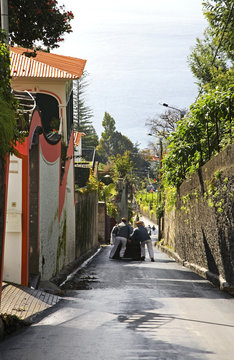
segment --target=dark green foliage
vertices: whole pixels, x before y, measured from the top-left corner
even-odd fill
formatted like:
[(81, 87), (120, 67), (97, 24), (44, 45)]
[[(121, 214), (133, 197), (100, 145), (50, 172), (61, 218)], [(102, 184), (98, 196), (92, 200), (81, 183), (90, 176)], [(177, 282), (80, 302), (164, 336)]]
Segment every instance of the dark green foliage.
[(232, 110), (232, 105), (234, 100), (233, 87), (225, 91), (218, 89), (213, 90), (199, 98), (190, 108), (190, 112), (186, 118), (178, 122), (176, 131), (169, 136), (169, 144), (167, 153), (163, 160), (163, 180), (168, 185), (175, 185), (178, 187), (189, 174), (195, 171), (220, 151), (228, 144), (233, 143), (234, 131), (234, 126)]
[(200, 91), (195, 103), (191, 105), (189, 114), (182, 120), (177, 123), (177, 127), (175, 131), (169, 138), (169, 144), (167, 153), (163, 160), (163, 181), (165, 185), (176, 186), (178, 187), (190, 174), (198, 169), (229, 144), (233, 142), (233, 133), (234, 129), (233, 114), (233, 102), (234, 98), (233, 91), (233, 70), (232, 66), (233, 56), (233, 27), (234, 23), (233, 10), (233, 0), (219, 0), (209, 1), (203, 1), (204, 13), (209, 22), (209, 26), (205, 31), (203, 40), (197, 39), (197, 43), (190, 57), (189, 61), (192, 72), (199, 81)]
[(212, 42), (215, 46), (219, 46), (221, 51), (226, 53), (228, 58), (233, 61), (234, 57), (234, 46), (233, 48), (234, 40), (234, 34), (233, 30), (234, 26), (234, 7), (233, 0), (217, 0), (211, 1), (207, 0), (203, 2), (204, 13), (209, 23), (210, 32), (212, 36)]
[(98, 157), (101, 163), (106, 163), (108, 159), (108, 157), (113, 156), (115, 155), (114, 148), (114, 143), (116, 143), (115, 138), (116, 127), (115, 126), (115, 121), (114, 119), (109, 113), (105, 112), (102, 124), (104, 128), (104, 131), (102, 132), (98, 147), (97, 148)]
[(15, 113), (11, 106), (0, 96), (0, 108), (1, 109), (0, 114), (0, 155), (3, 159), (5, 155), (5, 154), (11, 151), (12, 149), (12, 142), (15, 135), (16, 124), (15, 117)]
[(10, 80), (9, 82), (10, 76), (10, 64), (9, 53), (6, 46), (4, 42), (4, 38), (5, 38), (4, 34), (5, 33), (0, 31), (0, 87), (1, 95), (2, 95), (4, 99), (9, 100), (11, 97), (11, 93)]
[(217, 85), (217, 76), (223, 73), (225, 74), (228, 69), (226, 55), (220, 49), (217, 56), (215, 56), (216, 48), (214, 44), (212, 44), (212, 40), (207, 29), (204, 34), (204, 40), (197, 39), (196, 45), (193, 50), (189, 57), (189, 63), (191, 70), (194, 75), (199, 81), (202, 86), (213, 81), (213, 79), (216, 80)]
[(130, 153), (129, 151), (125, 151), (123, 155), (118, 154), (117, 156), (113, 157), (111, 157), (111, 160), (113, 164), (113, 178), (117, 181), (119, 178), (131, 180), (132, 178), (132, 174), (134, 167), (134, 165), (130, 157)]
[(32, 47), (36, 41), (40, 41), (46, 48), (54, 48), (59, 46), (58, 43), (63, 40), (62, 36), (66, 33), (71, 32), (70, 20), (74, 17), (71, 11), (65, 11), (64, 6), (58, 6), (58, 0), (8, 0), (9, 6), (9, 25), (10, 39), (12, 43), (28, 48), (32, 48)]
[[(234, 56), (234, 34), (233, 29), (234, 25), (233, 6), (233, 0), (219, 0), (209, 1), (207, 0), (203, 2), (203, 6), (204, 14), (208, 21), (209, 25), (204, 34), (204, 39), (197, 39), (196, 45), (193, 50), (188, 60), (191, 70), (194, 75), (199, 81), (199, 85), (204, 89), (204, 85), (209, 84), (210, 87), (214, 88), (224, 82), (224, 76), (232, 68)], [(232, 84), (233, 82), (233, 74), (232, 76)]]
[(140, 153), (139, 149), (137, 144), (133, 144), (129, 138), (120, 132), (116, 130), (116, 125), (114, 119), (109, 113), (105, 112), (102, 124), (104, 128), (104, 130), (101, 135), (101, 139), (97, 148), (97, 152), (99, 161), (103, 163), (106, 163), (110, 157), (124, 156), (125, 152), (129, 152), (130, 159), (134, 165), (134, 173), (138, 172), (139, 177), (145, 177), (149, 164)]
[(98, 144), (98, 137), (94, 127), (92, 124), (93, 113), (91, 108), (86, 105), (85, 92), (88, 85), (87, 79), (88, 73), (84, 71), (82, 78), (78, 82), (74, 83), (74, 116), (75, 130), (82, 132), (86, 135), (82, 137), (82, 149), (92, 148), (96, 148)]
[(4, 39), (4, 33), (0, 32), (0, 157), (3, 159), (7, 153), (13, 150), (13, 144), (19, 135), (19, 133), (17, 129), (17, 125), (15, 116), (16, 108), (16, 103), (11, 93), (10, 80), (10, 64), (9, 53), (5, 44), (3, 41)]

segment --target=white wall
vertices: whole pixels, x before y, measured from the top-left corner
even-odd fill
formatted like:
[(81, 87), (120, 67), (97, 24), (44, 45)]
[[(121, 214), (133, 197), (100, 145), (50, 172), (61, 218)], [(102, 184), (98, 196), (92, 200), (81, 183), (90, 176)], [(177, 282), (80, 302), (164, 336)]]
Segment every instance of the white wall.
[(48, 163), (43, 156), (42, 152), (40, 150), (40, 166), (39, 187), (40, 191), (39, 198), (40, 199), (39, 206), (40, 210), (39, 217), (39, 241), (40, 245), (39, 268), (42, 280), (48, 279), (56, 272), (57, 251), (57, 247), (59, 235), (59, 223), (58, 219), (59, 211), (59, 172), (60, 162), (59, 158), (53, 163)]
[(3, 275), (3, 280), (16, 283), (21, 285), (21, 275), (22, 253), (22, 159), (18, 158), (13, 155), (10, 156), (9, 179), (8, 187), (7, 206), (6, 235), (5, 236), (4, 262)]

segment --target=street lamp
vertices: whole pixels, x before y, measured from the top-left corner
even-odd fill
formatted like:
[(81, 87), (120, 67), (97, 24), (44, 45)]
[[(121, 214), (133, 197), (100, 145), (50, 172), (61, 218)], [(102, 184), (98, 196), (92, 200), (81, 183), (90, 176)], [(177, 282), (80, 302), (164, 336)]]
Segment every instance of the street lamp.
[(160, 102), (160, 106), (161, 104), (162, 106), (170, 108), (179, 112), (180, 114), (180, 119), (181, 119), (185, 116), (186, 112), (186, 111), (180, 109), (170, 106), (166, 103), (162, 103), (162, 105)]

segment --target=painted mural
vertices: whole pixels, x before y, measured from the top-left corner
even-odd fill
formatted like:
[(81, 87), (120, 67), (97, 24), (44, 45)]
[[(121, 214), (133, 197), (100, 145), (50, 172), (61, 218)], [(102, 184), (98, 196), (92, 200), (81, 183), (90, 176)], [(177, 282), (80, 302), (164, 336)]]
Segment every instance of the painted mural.
[[(73, 133), (70, 138), (65, 156), (65, 162), (61, 157), (62, 138), (57, 136), (48, 140), (47, 136), (44, 132), (39, 111), (35, 110), (32, 116), (29, 134), (24, 143), (16, 146), (19, 155), (10, 157), (10, 171), (8, 191), (7, 214), (3, 279), (28, 286), (31, 276), (40, 274), (42, 280), (48, 279), (70, 262), (74, 260), (75, 248), (75, 215), (74, 182)], [(34, 182), (36, 185), (36, 189), (32, 187)], [(32, 210), (30, 203), (34, 205)], [(30, 258), (34, 265), (30, 264)]]

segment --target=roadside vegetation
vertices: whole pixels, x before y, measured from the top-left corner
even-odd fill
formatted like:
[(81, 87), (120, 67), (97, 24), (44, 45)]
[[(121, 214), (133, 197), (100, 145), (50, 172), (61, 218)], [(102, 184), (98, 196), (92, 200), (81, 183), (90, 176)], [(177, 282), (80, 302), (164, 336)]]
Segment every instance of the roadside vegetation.
[(153, 192), (149, 192), (140, 190), (136, 193), (135, 197), (138, 207), (138, 208), (143, 214), (148, 215), (149, 218), (152, 218), (157, 219), (159, 215), (160, 210), (159, 206), (160, 206), (158, 193), (157, 191)]
[[(198, 97), (189, 109), (180, 113), (169, 109), (157, 119), (150, 119), (146, 124), (154, 135), (161, 138), (161, 149), (155, 145), (156, 139), (152, 143), (152, 152), (141, 151), (138, 144), (133, 144), (131, 140), (117, 129), (115, 119), (106, 111), (102, 122), (103, 131), (99, 140), (92, 122), (92, 109), (86, 105), (85, 94), (87, 86), (87, 74), (74, 86), (75, 110), (75, 126), (77, 130), (86, 134), (83, 140), (84, 148), (89, 147), (96, 148), (96, 157), (99, 164), (99, 176), (98, 180), (91, 172), (87, 185), (87, 190), (98, 189), (100, 198), (106, 201), (109, 215), (116, 217), (116, 200), (118, 196), (118, 179), (122, 179), (127, 184), (130, 204), (134, 202), (135, 196), (142, 209), (147, 209), (158, 217), (162, 212), (164, 202), (166, 197), (172, 207), (175, 197), (176, 191), (184, 180), (229, 144), (233, 143), (233, 132), (234, 128), (233, 117), (233, 56), (233, 29), (234, 21), (232, 0), (218, 0), (214, 1), (204, 0), (203, 5), (204, 15), (209, 23), (202, 39), (198, 39), (188, 59), (190, 68), (197, 81), (198, 89)], [(74, 17), (72, 11), (66, 11), (64, 6), (59, 6), (57, 0), (44, 0), (27, 2), (27, 7), (24, 0), (9, 0), (9, 35), (11, 43), (28, 48), (35, 47), (45, 51), (58, 47), (64, 39), (64, 35), (72, 31), (71, 22)], [(0, 43), (0, 154), (2, 158), (13, 149), (14, 142), (22, 136), (18, 130), (16, 112), (17, 106), (11, 94), (9, 67), (9, 54), (1, 32)], [(156, 192), (147, 193), (147, 186), (156, 182)], [(152, 154), (159, 154), (159, 160), (152, 169)], [(27, 25), (24, 21), (27, 16)], [(50, 25), (53, 21), (53, 30)]]
[(149, 163), (142, 152), (139, 149), (138, 144), (133, 144), (131, 140), (116, 129), (116, 123), (114, 118), (110, 114), (105, 112), (102, 124), (104, 129), (101, 135), (97, 149), (97, 159), (99, 163), (99, 174), (100, 180), (103, 184), (102, 190), (100, 193), (100, 200), (106, 201), (107, 207), (107, 213), (110, 217), (117, 218), (118, 213), (117, 204), (119, 200), (119, 191), (120, 181), (127, 187), (129, 206), (129, 218), (131, 218), (133, 213), (132, 205), (136, 191), (141, 185), (141, 180), (144, 180), (147, 174), (149, 167)]
[(3, 161), (7, 154), (14, 151), (14, 145), (17, 140), (22, 140), (23, 138), (18, 128), (19, 114), (17, 114), (18, 105), (11, 93), (10, 78), (10, 65), (9, 52), (7, 47), (5, 43), (5, 33), (0, 30), (0, 110), (0, 157)]
[(204, 33), (203, 39), (198, 39), (188, 59), (189, 66), (197, 81), (198, 89), (198, 95), (195, 101), (187, 112), (186, 116), (180, 116), (178, 119), (178, 113), (172, 111), (161, 116), (161, 119), (154, 119), (147, 123), (153, 133), (157, 136), (162, 138), (163, 150), (161, 173), (161, 182), (160, 186), (162, 203), (166, 199), (172, 205), (175, 200), (175, 194), (181, 183), (197, 170), (209, 160), (220, 152), (229, 144), (233, 144), (234, 132), (233, 110), (234, 92), (234, 83), (233, 60), (234, 56), (233, 45), (233, 28), (234, 24), (233, 9), (233, 3), (231, 0), (223, 1), (216, 0), (215, 2), (207, 1), (203, 2), (204, 15), (208, 22), (208, 26)]
[(47, 51), (54, 48), (59, 47), (60, 43), (64, 40), (64, 35), (72, 31), (71, 25), (70, 23), (74, 17), (72, 11), (66, 11), (64, 5), (58, 5), (58, 0), (33, 0), (29, 1), (21, 0), (8, 0), (9, 26), (9, 35), (11, 44), (21, 46), (29, 49), (35, 46), (41, 47)]

